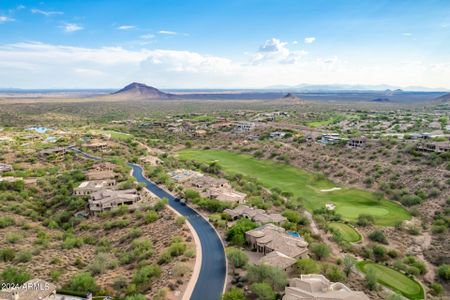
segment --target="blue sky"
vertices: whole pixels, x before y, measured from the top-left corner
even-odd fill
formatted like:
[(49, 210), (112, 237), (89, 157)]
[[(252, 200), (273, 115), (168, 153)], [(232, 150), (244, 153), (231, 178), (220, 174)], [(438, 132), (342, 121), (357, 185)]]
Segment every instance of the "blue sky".
[(160, 87), (229, 88), (261, 87), (284, 84), (289, 85), (304, 83), (390, 84), (401, 86), (450, 87), (450, 1), (404, 1), (292, 0), (163, 1), (121, 0), (99, 1), (0, 1), (0, 87), (42, 88), (119, 87), (131, 81), (141, 81)]

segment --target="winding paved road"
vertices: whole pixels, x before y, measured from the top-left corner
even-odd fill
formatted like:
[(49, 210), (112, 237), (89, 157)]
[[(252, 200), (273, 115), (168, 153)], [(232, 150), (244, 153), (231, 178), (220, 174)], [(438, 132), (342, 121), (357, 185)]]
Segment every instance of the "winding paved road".
[[(201, 243), (202, 259), (200, 272), (195, 286), (190, 298), (190, 300), (220, 300), (224, 287), (226, 275), (226, 260), (223, 245), (217, 233), (210, 223), (208, 222), (194, 210), (188, 206), (176, 201), (174, 196), (161, 188), (156, 184), (144, 177), (142, 168), (135, 164), (130, 163), (129, 166), (132, 167), (132, 174), (138, 182), (144, 183), (148, 189), (160, 198), (167, 198), (170, 206), (186, 218), (197, 233)], [(73, 151), (77, 154), (92, 160), (99, 161), (103, 158), (91, 155), (82, 151), (74, 146), (71, 146), (67, 148)]]
[(136, 178), (137, 181), (146, 184), (147, 188), (160, 198), (167, 198), (171, 207), (187, 218), (192, 226), (195, 230), (201, 242), (202, 258), (202, 263), (198, 279), (190, 299), (193, 300), (216, 300), (220, 299), (223, 291), (226, 273), (226, 260), (223, 245), (217, 233), (209, 223), (193, 209), (176, 201), (174, 196), (159, 187), (159, 186), (145, 178), (142, 173), (143, 171), (140, 166), (133, 164), (129, 164), (133, 169), (132, 175)]

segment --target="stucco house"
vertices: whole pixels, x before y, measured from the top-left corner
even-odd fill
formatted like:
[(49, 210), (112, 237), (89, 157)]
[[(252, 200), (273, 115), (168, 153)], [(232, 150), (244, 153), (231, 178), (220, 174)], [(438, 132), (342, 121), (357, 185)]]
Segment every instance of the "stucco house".
[(359, 291), (353, 291), (345, 285), (339, 282), (334, 283), (329, 281), (327, 278), (322, 275), (312, 274), (303, 275), (299, 278), (293, 278), (289, 280), (289, 286), (285, 288), (285, 294), (282, 299), (285, 300), (358, 300), (367, 300), (371, 299), (364, 293)]
[(270, 223), (268, 223), (257, 228), (246, 232), (245, 237), (251, 249), (263, 254), (266, 255), (273, 251), (276, 251), (290, 257), (295, 259), (306, 256), (308, 252), (308, 244), (301, 236), (290, 234), (283, 228)]

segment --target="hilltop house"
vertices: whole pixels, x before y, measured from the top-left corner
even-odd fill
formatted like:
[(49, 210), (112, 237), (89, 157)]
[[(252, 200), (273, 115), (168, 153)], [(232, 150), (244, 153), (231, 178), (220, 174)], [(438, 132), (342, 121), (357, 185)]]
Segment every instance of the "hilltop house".
[(141, 162), (146, 163), (150, 165), (155, 167), (158, 166), (164, 162), (156, 156), (147, 155), (149, 156), (144, 156), (139, 159)]
[(9, 172), (13, 170), (12, 166), (8, 164), (2, 163), (0, 163), (0, 173), (7, 172)]
[(101, 142), (95, 141), (97, 142), (92, 142), (88, 144), (85, 144), (82, 146), (92, 151), (96, 151), (105, 152), (111, 151), (110, 150), (107, 143), (105, 142)]
[(150, 201), (158, 199), (158, 197), (150, 191), (145, 188), (140, 191), (135, 190), (137, 189), (119, 190), (115, 190), (107, 189), (95, 192), (90, 195), (89, 204), (89, 211), (94, 214), (101, 212), (110, 210), (123, 205), (127, 205), (131, 208), (136, 208), (140, 204)]
[(217, 199), (217, 200), (236, 203), (243, 203), (246, 197), (246, 194), (234, 190), (226, 179), (218, 178), (202, 174), (202, 176), (192, 177), (188, 179), (185, 183), (186, 186), (190, 186), (199, 191), (200, 195), (205, 198)]
[(246, 205), (240, 205), (233, 209), (225, 209), (224, 212), (231, 216), (232, 219), (236, 219), (244, 217), (252, 220), (257, 223), (262, 224), (268, 223), (281, 224), (285, 222), (286, 218), (280, 214), (268, 214), (262, 209), (253, 208)]
[(186, 183), (186, 184), (198, 189), (203, 190), (201, 191), (213, 188), (231, 188), (227, 180), (220, 178), (216, 178), (211, 176), (205, 175), (202, 176), (194, 177), (189, 178)]
[(284, 254), (277, 251), (273, 251), (259, 259), (258, 263), (261, 264), (267, 264), (271, 266), (276, 267), (285, 271), (289, 273), (293, 271), (293, 267), (296, 263), (297, 260)]
[(177, 169), (179, 170), (172, 171), (168, 173), (172, 180), (173, 180), (178, 183), (183, 183), (195, 177), (200, 177), (204, 175), (198, 172), (184, 169)]
[(243, 132), (247, 132), (252, 131), (255, 127), (255, 123), (251, 122), (241, 121), (243, 122), (239, 122), (236, 124), (235, 125), (234, 131), (239, 133)]
[(108, 162), (100, 162), (102, 163), (97, 163), (93, 165), (91, 169), (86, 173), (86, 176), (89, 181), (96, 180), (102, 180), (113, 179), (119, 176), (118, 175), (118, 174), (114, 172), (115, 167), (117, 166), (113, 164)]
[(247, 195), (245, 193), (239, 192), (231, 188), (213, 188), (211, 189), (205, 193), (206, 196), (210, 198), (215, 199), (222, 201), (235, 203), (240, 204), (244, 203)]
[(319, 142), (326, 145), (331, 144), (335, 144), (341, 141), (340, 135), (335, 133), (331, 133), (329, 134), (323, 134)]
[(334, 283), (329, 281), (325, 276), (313, 274), (303, 275), (299, 278), (293, 278), (289, 280), (289, 286), (285, 288), (285, 294), (282, 299), (285, 300), (359, 300), (367, 300), (371, 299), (364, 293), (359, 291), (353, 291), (345, 285), (339, 282)]
[(286, 256), (296, 259), (306, 256), (308, 252), (307, 248), (308, 244), (301, 236), (290, 234), (283, 228), (270, 223), (269, 223), (254, 229), (246, 232), (245, 237), (252, 250), (256, 250), (256, 252), (266, 255), (273, 251), (276, 251)]
[(416, 145), (416, 150), (420, 152), (430, 152), (441, 153), (450, 152), (450, 143), (448, 142), (430, 142), (426, 143), (420, 143)]
[(269, 135), (271, 139), (281, 139), (285, 137), (287, 133), (285, 132), (280, 131), (277, 131), (270, 133), (270, 135)]
[(38, 153), (40, 157), (46, 159), (52, 157), (53, 157), (58, 160), (61, 160), (67, 152), (68, 151), (67, 147), (58, 147), (54, 148), (46, 149), (42, 150)]
[(40, 279), (33, 279), (26, 282), (20, 287), (4, 289), (0, 290), (0, 300), (47, 300), (56, 299), (56, 286), (53, 284)]
[(365, 137), (353, 137), (355, 138), (350, 138), (347, 142), (347, 146), (353, 148), (362, 148), (366, 146), (367, 142), (367, 138)]
[(107, 179), (109, 180), (102, 180), (84, 181), (76, 188), (74, 190), (74, 194), (77, 195), (81, 196), (90, 195), (95, 192), (101, 191), (101, 190), (114, 188), (116, 184), (116, 181), (112, 179)]

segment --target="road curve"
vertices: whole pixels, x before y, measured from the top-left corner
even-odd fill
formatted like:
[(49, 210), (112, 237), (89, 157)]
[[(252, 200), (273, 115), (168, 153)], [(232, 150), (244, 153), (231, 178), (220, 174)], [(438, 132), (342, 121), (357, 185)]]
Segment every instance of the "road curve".
[(188, 219), (195, 231), (196, 231), (201, 243), (202, 257), (200, 272), (194, 289), (190, 299), (193, 300), (220, 300), (224, 286), (226, 274), (226, 260), (223, 245), (215, 229), (201, 216), (194, 210), (188, 206), (183, 205), (179, 202), (175, 201), (175, 197), (144, 177), (142, 168), (134, 164), (129, 164), (133, 169), (132, 174), (137, 181), (145, 184), (147, 188), (160, 198), (167, 198), (171, 207)]

